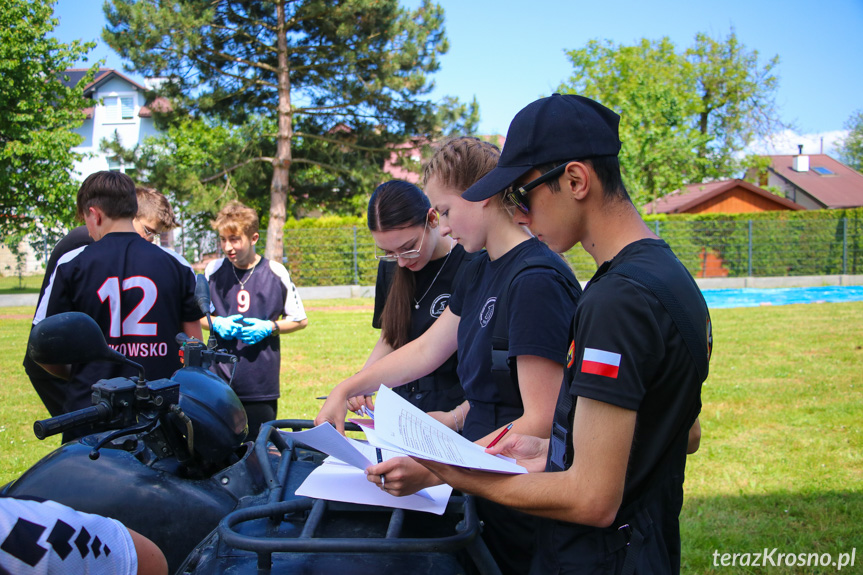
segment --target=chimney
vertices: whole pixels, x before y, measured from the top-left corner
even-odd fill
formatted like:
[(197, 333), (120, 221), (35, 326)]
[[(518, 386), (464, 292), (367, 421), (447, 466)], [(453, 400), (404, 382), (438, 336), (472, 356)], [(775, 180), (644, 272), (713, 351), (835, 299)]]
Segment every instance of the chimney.
[(809, 157), (802, 154), (803, 145), (798, 145), (798, 149), (799, 151), (798, 155), (794, 156), (793, 163), (793, 170), (800, 172), (809, 172)]

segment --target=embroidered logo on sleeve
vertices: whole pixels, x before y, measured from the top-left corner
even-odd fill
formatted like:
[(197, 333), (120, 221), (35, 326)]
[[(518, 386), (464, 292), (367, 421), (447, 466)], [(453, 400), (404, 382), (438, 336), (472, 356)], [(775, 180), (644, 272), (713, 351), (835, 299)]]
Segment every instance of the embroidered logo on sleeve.
[(585, 348), (583, 359), (580, 372), (599, 375), (616, 379), (618, 376), (621, 358), (621, 354), (606, 351), (593, 348)]
[(574, 340), (572, 340), (568, 349), (567, 355), (567, 359), (566, 368), (571, 368), (574, 362), (574, 352), (575, 348), (574, 344)]

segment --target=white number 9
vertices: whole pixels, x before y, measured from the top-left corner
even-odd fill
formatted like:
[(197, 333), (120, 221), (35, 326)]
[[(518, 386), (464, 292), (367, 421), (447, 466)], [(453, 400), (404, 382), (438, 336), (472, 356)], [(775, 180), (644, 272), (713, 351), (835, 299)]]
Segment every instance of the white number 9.
[(238, 311), (241, 312), (245, 312), (249, 310), (250, 306), (250, 296), (249, 292), (243, 289), (239, 291), (237, 295)]

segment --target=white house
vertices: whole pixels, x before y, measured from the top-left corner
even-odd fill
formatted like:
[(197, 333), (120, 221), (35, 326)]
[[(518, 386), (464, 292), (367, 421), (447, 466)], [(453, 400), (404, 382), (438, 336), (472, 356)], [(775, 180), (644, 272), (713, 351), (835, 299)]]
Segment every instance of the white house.
[[(103, 140), (112, 140), (116, 132), (124, 148), (131, 148), (150, 136), (158, 135), (152, 116), (152, 109), (169, 109), (170, 105), (164, 98), (157, 98), (150, 105), (146, 106), (146, 93), (165, 80), (160, 78), (147, 79), (142, 85), (113, 69), (100, 69), (91, 83), (83, 87), (83, 96), (92, 101), (92, 106), (85, 108), (86, 118), (82, 126), (76, 130), (85, 140), (74, 150), (88, 155), (76, 165), (76, 175), (82, 180), (91, 173), (106, 170), (126, 172), (127, 167), (117, 158), (100, 151), (100, 145)], [(87, 69), (69, 69), (64, 71), (64, 83), (70, 86), (77, 86)]]
[[(147, 107), (146, 100), (147, 92), (155, 88), (166, 79), (158, 78), (146, 79), (143, 85), (112, 69), (100, 69), (92, 82), (82, 87), (84, 97), (92, 101), (92, 105), (84, 110), (86, 117), (82, 126), (75, 131), (83, 137), (83, 142), (73, 150), (87, 155), (74, 166), (74, 176), (81, 181), (94, 172), (108, 170), (127, 172), (135, 179), (132, 173), (132, 166), (126, 166), (117, 158), (99, 150), (102, 140), (112, 140), (115, 133), (119, 135), (121, 144), (128, 149), (144, 141), (147, 137), (159, 134), (152, 117), (152, 109), (168, 111), (171, 105), (165, 98), (156, 98)], [(20, 262), (5, 246), (0, 245), (0, 277), (20, 273), (27, 275), (41, 272), (52, 247), (46, 240), (40, 250), (34, 250), (29, 241), (23, 241), (19, 246), (23, 258)], [(67, 86), (76, 87), (86, 73), (87, 69), (66, 69), (61, 79)], [(168, 233), (159, 238), (162, 245), (172, 245), (172, 234)]]

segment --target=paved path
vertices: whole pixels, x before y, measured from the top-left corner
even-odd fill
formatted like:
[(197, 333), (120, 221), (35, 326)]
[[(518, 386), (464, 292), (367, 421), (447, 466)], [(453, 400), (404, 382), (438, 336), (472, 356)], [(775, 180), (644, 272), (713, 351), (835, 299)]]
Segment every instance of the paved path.
[[(775, 288), (782, 287), (807, 287), (830, 286), (863, 285), (863, 275), (835, 275), (831, 276), (797, 276), (756, 278), (752, 277), (730, 278), (697, 278), (696, 283), (703, 289)], [(358, 297), (374, 297), (374, 286), (327, 286), (325, 287), (299, 287), (298, 291), (302, 300), (340, 298), (348, 299)], [(0, 295), (0, 307), (21, 306), (29, 306), (35, 309), (37, 304), (38, 294), (6, 295)]]
[(38, 301), (38, 293), (34, 293), (30, 294), (0, 295), (0, 307), (28, 306), (34, 308), (34, 312)]

